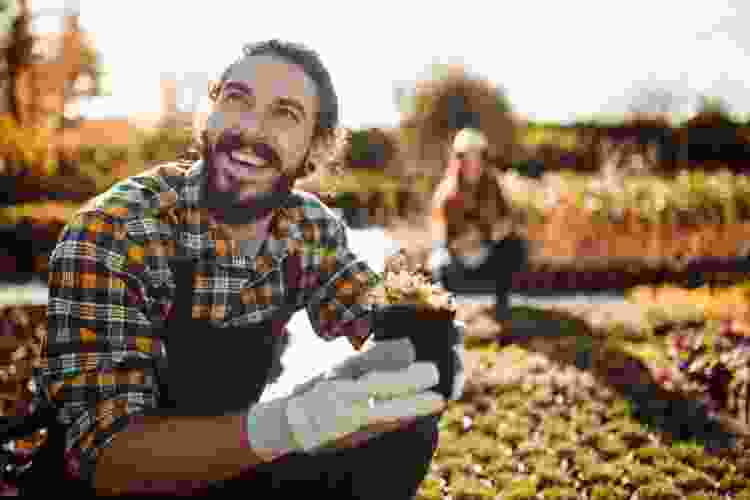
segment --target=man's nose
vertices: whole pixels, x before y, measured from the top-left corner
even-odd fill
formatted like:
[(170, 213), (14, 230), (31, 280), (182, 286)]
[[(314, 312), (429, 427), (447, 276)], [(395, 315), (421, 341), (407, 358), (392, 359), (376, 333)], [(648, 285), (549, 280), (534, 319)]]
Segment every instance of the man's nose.
[(262, 135), (265, 130), (265, 118), (259, 113), (252, 111), (248, 112), (242, 112), (238, 114), (237, 119), (236, 126), (241, 130), (243, 134), (254, 135)]
[(232, 129), (238, 130), (247, 135), (255, 135), (262, 134), (265, 130), (265, 120), (259, 113), (253, 112), (244, 112), (230, 111), (228, 112), (220, 112), (212, 114), (208, 117), (207, 128), (219, 132), (223, 130)]

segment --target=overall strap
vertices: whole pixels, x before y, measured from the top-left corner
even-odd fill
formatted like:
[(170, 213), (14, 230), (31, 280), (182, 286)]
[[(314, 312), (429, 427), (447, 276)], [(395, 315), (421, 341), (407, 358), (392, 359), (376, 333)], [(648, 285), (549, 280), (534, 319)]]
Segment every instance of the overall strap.
[(195, 260), (187, 256), (176, 256), (171, 259), (170, 267), (175, 278), (174, 311), (170, 316), (168, 324), (185, 324), (185, 322), (192, 320), (193, 291), (193, 279), (197, 265)]
[(176, 252), (174, 256), (169, 259), (169, 266), (175, 281), (175, 287), (173, 309), (169, 316), (165, 326), (164, 333), (167, 337), (170, 329), (177, 327), (181, 324), (186, 325), (186, 321), (192, 320), (193, 278), (197, 265), (197, 258), (191, 257), (188, 250), (181, 241), (183, 235), (187, 234), (187, 223), (184, 221), (177, 226), (178, 231), (176, 237)]
[(189, 322), (192, 317), (193, 276), (196, 265), (195, 261), (188, 256), (178, 255), (170, 259), (169, 266), (173, 274), (175, 282), (175, 287), (173, 308), (159, 335), (166, 346), (167, 359), (163, 359), (157, 365), (157, 379), (159, 387), (159, 400), (158, 405), (160, 410), (166, 410), (175, 408), (175, 402), (170, 395), (168, 379), (170, 348), (170, 333), (174, 334), (182, 328), (189, 328)]

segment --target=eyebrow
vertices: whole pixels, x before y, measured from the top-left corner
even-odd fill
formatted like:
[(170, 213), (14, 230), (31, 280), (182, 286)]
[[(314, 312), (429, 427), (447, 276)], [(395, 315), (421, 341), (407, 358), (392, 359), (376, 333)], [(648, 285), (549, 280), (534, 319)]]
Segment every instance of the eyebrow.
[[(254, 94), (251, 88), (243, 82), (235, 81), (228, 81), (224, 87), (224, 92), (231, 90), (236, 90), (248, 96), (253, 96)], [(277, 104), (294, 108), (301, 114), (303, 118), (307, 117), (304, 107), (299, 101), (288, 97), (282, 97), (275, 100)]]

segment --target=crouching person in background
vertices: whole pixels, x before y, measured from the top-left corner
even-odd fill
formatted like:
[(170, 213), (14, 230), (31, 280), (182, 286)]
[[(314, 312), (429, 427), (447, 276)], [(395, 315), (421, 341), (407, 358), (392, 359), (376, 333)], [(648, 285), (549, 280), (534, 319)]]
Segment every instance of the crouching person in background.
[(446, 288), (457, 293), (494, 293), (496, 297), (496, 318), (501, 322), (508, 320), (510, 308), (509, 300), (513, 273), (525, 265), (528, 256), (525, 241), (514, 229), (510, 206), (503, 193), (496, 173), (487, 164), (486, 154), (488, 145), (485, 134), (475, 128), (464, 128), (456, 134), (450, 154), (448, 167), (442, 180), (433, 196), (431, 208), (432, 218), (433, 251), (430, 264), (435, 281), (441, 281)]

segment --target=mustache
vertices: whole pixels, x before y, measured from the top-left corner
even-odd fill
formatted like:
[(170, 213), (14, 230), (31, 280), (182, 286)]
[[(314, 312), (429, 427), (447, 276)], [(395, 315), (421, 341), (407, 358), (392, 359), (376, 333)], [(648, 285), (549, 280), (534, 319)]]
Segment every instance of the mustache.
[(280, 165), (280, 156), (274, 147), (264, 141), (253, 139), (248, 137), (240, 131), (230, 130), (220, 134), (213, 148), (215, 152), (220, 152), (228, 154), (239, 149), (250, 149), (257, 156), (275, 166)]

